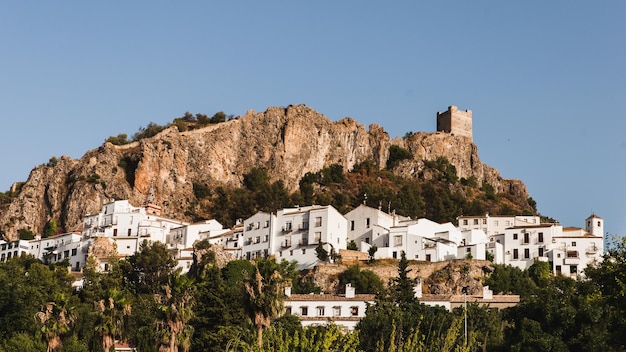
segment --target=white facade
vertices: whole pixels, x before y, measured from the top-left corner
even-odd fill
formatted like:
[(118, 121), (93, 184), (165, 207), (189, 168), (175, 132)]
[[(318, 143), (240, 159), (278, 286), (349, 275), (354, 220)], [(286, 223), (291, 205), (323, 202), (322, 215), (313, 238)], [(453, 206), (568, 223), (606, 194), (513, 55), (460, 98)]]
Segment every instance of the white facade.
[(374, 304), (375, 295), (371, 294), (355, 294), (355, 289), (348, 283), (345, 295), (325, 294), (290, 294), (290, 288), (285, 289), (287, 297), (284, 302), (285, 313), (292, 314), (298, 316), (303, 326), (326, 325), (331, 322), (342, 327), (347, 330), (354, 330), (358, 322), (364, 317), (368, 304)]
[(473, 230), (481, 230), (488, 236), (492, 236), (504, 233), (504, 230), (511, 227), (520, 226), (531, 226), (540, 224), (540, 217), (531, 215), (513, 216), (491, 216), (487, 214), (483, 216), (462, 216), (458, 217), (458, 227), (460, 231)]
[(29, 242), (29, 253), (44, 262), (53, 263), (57, 263), (67, 259), (72, 271), (80, 271), (85, 265), (87, 257), (87, 251), (89, 247), (89, 241), (80, 234), (76, 233), (67, 233), (43, 238), (38, 238)]
[(270, 254), (275, 254), (277, 260), (297, 261), (299, 265), (299, 270), (313, 268), (318, 262), (316, 248), (320, 243), (330, 254), (332, 250), (337, 252), (341, 249), (346, 249), (347, 221), (334, 207), (313, 205), (305, 207), (281, 209), (277, 212), (276, 219), (275, 242), (273, 239)]
[(250, 260), (266, 257), (273, 253), (273, 247), (272, 243), (276, 237), (274, 235), (276, 228), (276, 217), (275, 215), (263, 212), (258, 212), (258, 213), (249, 218), (244, 220), (243, 247), (242, 253), (245, 259)]
[(12, 258), (21, 256), (21, 255), (30, 253), (30, 242), (26, 240), (19, 240), (8, 242), (0, 239), (0, 262), (4, 262)]
[(360, 251), (366, 252), (372, 244), (378, 247), (388, 247), (388, 237), (383, 235), (388, 234), (390, 228), (394, 226), (401, 220), (407, 220), (408, 218), (399, 216), (394, 214), (388, 214), (378, 209), (361, 205), (344, 215), (348, 222), (348, 229), (347, 236), (348, 242), (354, 240)]

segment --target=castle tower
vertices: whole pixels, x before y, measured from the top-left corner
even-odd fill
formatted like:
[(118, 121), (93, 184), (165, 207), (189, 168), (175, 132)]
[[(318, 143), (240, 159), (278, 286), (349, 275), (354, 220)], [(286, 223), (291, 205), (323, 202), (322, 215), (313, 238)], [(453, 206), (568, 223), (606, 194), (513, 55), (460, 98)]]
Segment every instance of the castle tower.
[(456, 106), (449, 106), (447, 111), (443, 112), (437, 112), (437, 131), (441, 131), (453, 134), (467, 137), (473, 140), (472, 131), (472, 110), (467, 110), (463, 111), (458, 109)]
[(604, 230), (603, 223), (603, 219), (595, 214), (591, 214), (586, 220), (586, 225), (585, 230), (589, 233), (595, 236), (602, 237), (603, 237)]

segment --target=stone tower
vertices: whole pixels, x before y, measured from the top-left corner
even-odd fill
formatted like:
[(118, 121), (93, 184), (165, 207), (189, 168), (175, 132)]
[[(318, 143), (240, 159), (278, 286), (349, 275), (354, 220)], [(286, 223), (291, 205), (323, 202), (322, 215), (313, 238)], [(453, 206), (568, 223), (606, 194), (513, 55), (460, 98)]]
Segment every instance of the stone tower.
[(472, 110), (467, 110), (463, 111), (458, 109), (456, 106), (449, 106), (447, 111), (443, 112), (437, 112), (437, 131), (441, 131), (453, 134), (467, 137), (473, 140), (472, 131)]

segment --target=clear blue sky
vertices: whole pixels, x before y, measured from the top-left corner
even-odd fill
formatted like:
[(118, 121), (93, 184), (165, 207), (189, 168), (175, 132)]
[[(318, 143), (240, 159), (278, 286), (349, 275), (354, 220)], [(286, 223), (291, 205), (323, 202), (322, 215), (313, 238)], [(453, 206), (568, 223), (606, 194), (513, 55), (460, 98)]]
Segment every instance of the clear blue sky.
[(565, 225), (583, 227), (585, 218), (593, 212), (605, 218), (606, 231), (626, 236), (626, 111), (626, 1), (531, 1), (509, 2), (487, 1), (395, 1), (391, 2), (355, 1), (9, 1), (0, 3), (0, 114), (2, 125), (0, 148), (0, 189), (8, 190), (13, 181), (25, 181), (32, 167), (46, 162), (53, 156), (81, 157), (87, 150), (98, 147), (109, 136), (124, 133), (131, 135), (149, 122), (166, 123), (186, 112), (212, 114), (218, 111), (241, 116), (250, 108), (260, 112), (269, 107), (304, 103), (335, 121), (349, 115), (363, 124), (379, 123), (394, 137), (410, 131), (435, 131), (435, 114), (451, 105), (474, 111), (474, 138), (482, 161), (500, 170), (504, 177), (524, 180), (541, 213), (555, 218)]

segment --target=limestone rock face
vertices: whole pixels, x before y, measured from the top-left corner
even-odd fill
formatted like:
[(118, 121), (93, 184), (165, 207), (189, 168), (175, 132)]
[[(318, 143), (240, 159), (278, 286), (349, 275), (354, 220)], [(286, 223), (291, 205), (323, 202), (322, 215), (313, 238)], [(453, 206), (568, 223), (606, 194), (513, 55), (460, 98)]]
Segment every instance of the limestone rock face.
[(290, 191), (297, 190), (299, 179), (308, 172), (316, 172), (333, 164), (341, 164), (345, 170), (351, 170), (354, 165), (368, 159), (384, 167), (389, 154), (389, 147), (395, 144), (407, 149), (414, 155), (413, 160), (404, 160), (393, 170), (398, 176), (410, 178), (417, 176), (424, 165), (424, 160), (432, 160), (443, 155), (455, 166), (459, 177), (475, 176), (478, 182), (487, 181), (499, 192), (508, 192), (523, 199), (528, 199), (526, 187), (519, 181), (502, 179), (497, 170), (481, 163), (476, 147), (469, 138), (445, 133), (417, 133), (406, 139), (397, 138), (392, 140), (380, 126), (373, 124), (368, 129), (349, 117), (335, 122), (304, 105), (291, 105), (287, 107), (271, 107), (260, 113), (249, 111), (245, 115), (229, 121), (182, 133), (172, 126), (153, 137), (121, 146), (108, 143), (88, 152), (78, 160), (62, 156), (54, 166), (39, 166), (34, 169), (14, 200), (0, 209), (0, 228), (11, 238), (17, 238), (18, 229), (27, 229), (40, 234), (47, 221), (54, 220), (68, 231), (81, 228), (82, 219), (86, 214), (99, 212), (102, 204), (112, 199), (129, 199), (132, 205), (142, 205), (153, 195), (155, 203), (163, 207), (163, 216), (186, 220), (186, 214), (195, 201), (193, 183), (240, 187), (244, 176), (254, 167), (264, 168), (273, 180), (281, 179)]

